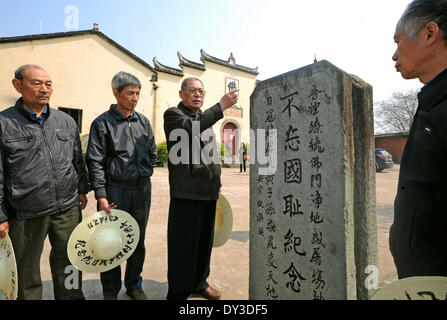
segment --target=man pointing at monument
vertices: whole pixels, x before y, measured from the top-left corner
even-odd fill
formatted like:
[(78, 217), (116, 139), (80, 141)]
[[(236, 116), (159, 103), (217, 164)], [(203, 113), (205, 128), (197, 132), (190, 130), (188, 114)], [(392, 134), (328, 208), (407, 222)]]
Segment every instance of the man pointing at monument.
[(390, 249), (395, 261), (399, 278), (418, 276), (447, 276), (447, 74), (447, 0), (416, 0), (409, 4), (397, 25), (394, 38), (398, 48), (393, 56), (397, 71), (406, 79), (417, 78), (425, 85), (418, 95), (418, 108), (411, 127), (401, 163), (397, 194), (395, 201), (394, 222), (390, 230)]
[[(217, 121), (223, 118), (223, 111), (233, 106), (238, 100), (238, 90), (233, 90), (223, 96), (220, 102), (203, 112), (201, 108), (204, 102), (205, 94), (203, 83), (198, 78), (188, 78), (183, 81), (179, 94), (182, 101), (178, 105), (167, 110), (164, 114), (164, 126), (169, 154), (169, 168), (170, 200), (168, 228), (168, 282), (169, 286), (167, 299), (186, 300), (190, 294), (197, 293), (208, 299), (217, 299), (221, 298), (221, 293), (206, 282), (210, 272), (210, 261), (213, 242), (216, 204), (221, 186), (220, 176), (221, 172), (219, 157), (217, 161), (208, 161), (209, 152), (201, 152), (208, 150), (208, 144), (215, 142), (215, 138), (212, 127)], [(179, 143), (183, 147), (180, 154), (176, 154), (173, 147)], [(180, 141), (172, 138), (175, 133), (180, 135)], [(184, 158), (180, 161), (176, 161), (175, 157)], [(212, 151), (217, 153), (217, 147)]]

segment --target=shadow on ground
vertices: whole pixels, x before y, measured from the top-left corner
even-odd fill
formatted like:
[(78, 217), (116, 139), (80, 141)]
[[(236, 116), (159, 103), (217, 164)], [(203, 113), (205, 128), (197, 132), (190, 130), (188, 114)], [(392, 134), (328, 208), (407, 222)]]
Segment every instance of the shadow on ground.
[(230, 239), (237, 241), (244, 242), (244, 243), (249, 241), (249, 231), (233, 231), (231, 235)]
[[(167, 282), (163, 283), (151, 280), (146, 280), (146, 278), (143, 282), (143, 289), (147, 296), (149, 300), (165, 300), (168, 288)], [(84, 293), (86, 300), (103, 300), (102, 287), (101, 283), (99, 279), (95, 280), (84, 280), (82, 289)], [(54, 300), (53, 289), (53, 285), (52, 281), (43, 281), (43, 300)], [(129, 296), (126, 295), (124, 285), (118, 295), (118, 300), (131, 300)]]

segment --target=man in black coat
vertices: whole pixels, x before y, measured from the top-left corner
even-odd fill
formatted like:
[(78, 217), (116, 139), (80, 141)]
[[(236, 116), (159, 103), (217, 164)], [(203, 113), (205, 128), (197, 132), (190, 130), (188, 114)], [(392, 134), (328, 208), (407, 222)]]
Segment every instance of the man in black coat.
[(407, 8), (397, 25), (394, 38), (398, 48), (393, 56), (397, 71), (406, 79), (417, 78), (425, 85), (418, 95), (419, 105), (411, 127), (401, 163), (397, 194), (395, 201), (395, 211), (394, 222), (390, 230), (390, 249), (395, 262), (399, 278), (418, 276), (447, 276), (447, 0), (414, 0)]
[[(112, 87), (117, 103), (110, 106), (110, 109), (95, 119), (91, 126), (86, 158), (89, 171), (91, 186), (95, 193), (99, 210), (105, 210), (109, 215), (111, 207), (124, 210), (134, 217), (138, 224), (140, 231), (140, 237), (137, 248), (126, 262), (126, 267), (124, 283), (126, 288), (126, 294), (135, 300), (148, 300), (142, 288), (143, 281), (141, 274), (145, 258), (145, 233), (148, 221), (151, 201), (151, 178), (157, 157), (154, 134), (149, 121), (144, 115), (134, 110), (139, 100), (141, 85), (140, 81), (134, 76), (125, 72), (118, 72), (112, 80)], [(121, 287), (121, 267), (119, 266), (111, 270), (101, 273), (101, 281), (105, 300), (116, 300)]]
[[(55, 300), (83, 300), (81, 273), (73, 269), (67, 255), (67, 245), (70, 235), (82, 218), (81, 211), (86, 207), (89, 188), (86, 169), (82, 154), (78, 125), (68, 114), (50, 107), (49, 103), (53, 90), (53, 83), (49, 74), (39, 65), (24, 65), (17, 69), (12, 84), (21, 95), (16, 104), (0, 113), (0, 239), (9, 233), (17, 262), (18, 300), (41, 300), (43, 290), (40, 271), (41, 256), (47, 234), (51, 245), (50, 263)], [(67, 273), (77, 280), (70, 286), (66, 285)]]
[(208, 109), (204, 112), (200, 109), (204, 102), (205, 92), (203, 84), (198, 78), (188, 78), (183, 81), (179, 93), (181, 101), (178, 106), (168, 109), (164, 114), (164, 126), (169, 154), (168, 170), (169, 168), (170, 200), (168, 227), (168, 282), (169, 286), (167, 299), (186, 300), (190, 294), (197, 293), (208, 299), (217, 299), (221, 298), (221, 293), (206, 282), (210, 271), (210, 260), (213, 243), (216, 204), (221, 186), (220, 176), (221, 172), (220, 160), (212, 127), (217, 121), (223, 118), (223, 111), (234, 105), (238, 98), (238, 90), (234, 90), (223, 96), (219, 103)]

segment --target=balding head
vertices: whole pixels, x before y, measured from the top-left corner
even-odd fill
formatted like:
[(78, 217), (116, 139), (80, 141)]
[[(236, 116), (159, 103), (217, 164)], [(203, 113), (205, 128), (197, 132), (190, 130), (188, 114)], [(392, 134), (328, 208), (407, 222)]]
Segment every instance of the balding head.
[(26, 71), (30, 69), (36, 69), (44, 71), (46, 70), (40, 66), (32, 64), (27, 64), (19, 67), (15, 72), (14, 78), (20, 81), (21, 81), (24, 79)]
[(51, 77), (49, 75), (42, 67), (35, 65), (25, 65), (18, 68), (15, 73), (15, 78), (11, 81), (14, 87), (22, 96), (24, 105), (30, 110), (35, 112), (43, 109), (49, 102), (53, 89)]

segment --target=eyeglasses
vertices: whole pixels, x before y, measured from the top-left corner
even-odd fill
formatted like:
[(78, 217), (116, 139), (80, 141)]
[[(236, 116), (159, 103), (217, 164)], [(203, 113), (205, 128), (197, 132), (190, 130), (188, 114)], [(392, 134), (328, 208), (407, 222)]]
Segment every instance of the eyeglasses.
[(206, 91), (202, 89), (188, 88), (182, 90), (185, 91), (190, 94), (195, 94), (196, 92), (200, 95), (202, 96), (206, 94)]

